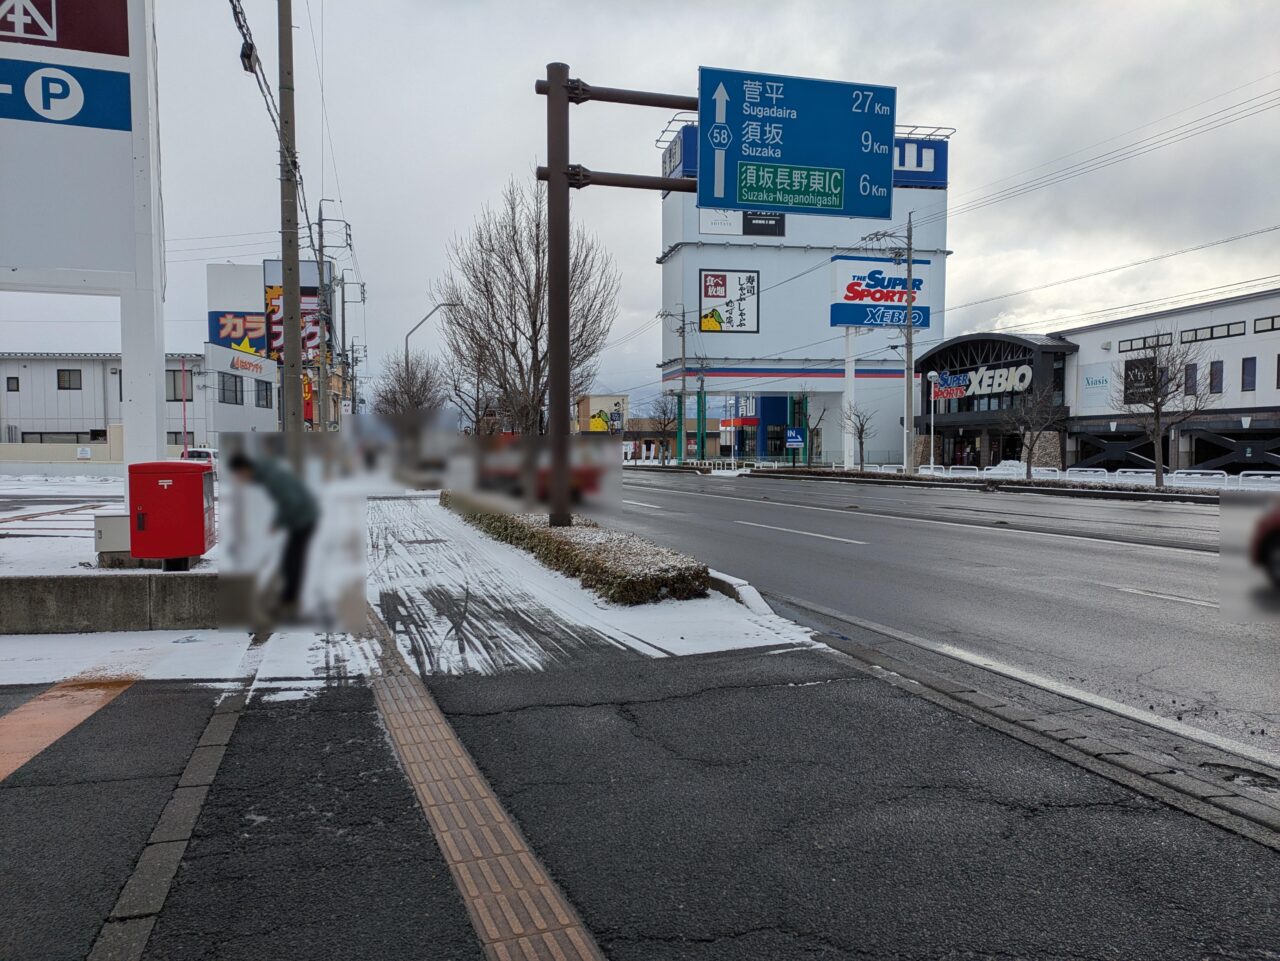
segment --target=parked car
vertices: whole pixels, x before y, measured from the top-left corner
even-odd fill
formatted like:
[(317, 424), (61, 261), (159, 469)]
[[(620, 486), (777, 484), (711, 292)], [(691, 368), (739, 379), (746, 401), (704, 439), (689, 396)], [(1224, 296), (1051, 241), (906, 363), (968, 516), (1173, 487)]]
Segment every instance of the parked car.
[(1255, 528), (1250, 546), (1250, 562), (1263, 568), (1275, 586), (1280, 590), (1280, 501), (1278, 501), (1262, 515)]
[(209, 464), (216, 476), (217, 469), (218, 451), (212, 448), (205, 448), (194, 447), (184, 450), (180, 455), (180, 459), (197, 461)]

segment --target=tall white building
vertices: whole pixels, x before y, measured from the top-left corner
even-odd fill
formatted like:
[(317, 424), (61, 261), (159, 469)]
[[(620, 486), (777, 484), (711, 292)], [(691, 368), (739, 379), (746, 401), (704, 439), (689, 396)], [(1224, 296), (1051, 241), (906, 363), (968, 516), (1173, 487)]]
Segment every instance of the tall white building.
[[(671, 192), (662, 198), (662, 217), (662, 391), (704, 392), (706, 413), (720, 418), (720, 433), (708, 442), (706, 457), (727, 456), (730, 445), (740, 460), (784, 457), (786, 427), (814, 425), (805, 442), (813, 447), (813, 461), (841, 461), (844, 453), (840, 417), (848, 369), (858, 405), (876, 411), (868, 457), (875, 462), (902, 462), (904, 387), (901, 324), (886, 313), (881, 326), (864, 327), (848, 339), (832, 304), (844, 302), (851, 284), (866, 289), (866, 306), (881, 308), (894, 293), (874, 286), (905, 280), (905, 266), (888, 255), (893, 242), (865, 244), (860, 239), (873, 232), (903, 226), (910, 211), (915, 222), (913, 277), (917, 288), (915, 341), (917, 354), (943, 339), (942, 310), (945, 303), (949, 128), (899, 128), (896, 140), (891, 220), (699, 209), (694, 194)], [(663, 169), (667, 176), (696, 176), (697, 127), (690, 125), (679, 130), (664, 154)], [(695, 454), (692, 435), (687, 453)]]

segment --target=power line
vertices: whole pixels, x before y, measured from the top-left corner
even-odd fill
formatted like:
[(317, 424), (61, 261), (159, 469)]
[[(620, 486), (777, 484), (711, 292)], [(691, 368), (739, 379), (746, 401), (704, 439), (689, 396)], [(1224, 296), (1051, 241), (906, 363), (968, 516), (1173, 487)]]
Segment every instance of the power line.
[[(279, 109), (269, 81), (266, 75), (240, 0), (229, 0), (235, 22), (243, 41), (241, 57), (245, 69), (253, 74), (263, 100), (276, 135), (279, 151), (291, 169), (297, 182), (303, 212), (308, 210), (303, 179), (296, 150), (286, 150), (282, 135)], [(309, 217), (304, 217), (309, 241), (313, 251), (317, 249)]]
[[(1276, 88), (1155, 134), (1045, 175), (979, 198), (955, 208), (948, 208), (945, 203), (932, 205), (921, 209), (939, 211), (915, 221), (917, 227), (964, 214), (1096, 171), (1230, 124), (1280, 106), (1280, 88)], [(830, 259), (829, 255), (811, 266), (760, 289), (760, 294), (786, 285), (825, 267)], [(868, 249), (866, 236), (849, 246), (833, 248), (833, 254)], [(875, 233), (898, 232), (905, 228), (905, 223)], [(1230, 111), (1237, 111), (1225, 117), (1217, 117)], [(1272, 99), (1254, 103), (1267, 97)], [(685, 311), (686, 316), (695, 312)]]
[(1137, 266), (1141, 266), (1178, 256), (1185, 253), (1194, 252), (1279, 230), (1280, 224), (1278, 224), (1225, 238), (1155, 255), (1128, 263), (1105, 268), (1090, 272), (984, 298), (945, 308), (939, 311), (939, 315), (957, 310), (1005, 299), (1104, 275)]

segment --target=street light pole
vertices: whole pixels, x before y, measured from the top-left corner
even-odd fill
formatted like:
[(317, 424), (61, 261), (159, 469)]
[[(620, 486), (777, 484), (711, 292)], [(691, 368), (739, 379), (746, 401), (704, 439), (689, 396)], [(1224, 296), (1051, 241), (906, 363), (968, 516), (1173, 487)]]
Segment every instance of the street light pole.
[(936, 412), (936, 400), (933, 395), (933, 387), (939, 378), (938, 372), (932, 370), (927, 373), (927, 379), (930, 385), (930, 465), (932, 474), (935, 464), (935, 453), (934, 420)]
[(404, 359), (404, 369), (407, 377), (410, 363), (409, 344), (410, 336), (420, 328), (440, 309), (444, 307), (461, 307), (461, 304), (453, 303), (441, 303), (432, 308), (405, 336)]

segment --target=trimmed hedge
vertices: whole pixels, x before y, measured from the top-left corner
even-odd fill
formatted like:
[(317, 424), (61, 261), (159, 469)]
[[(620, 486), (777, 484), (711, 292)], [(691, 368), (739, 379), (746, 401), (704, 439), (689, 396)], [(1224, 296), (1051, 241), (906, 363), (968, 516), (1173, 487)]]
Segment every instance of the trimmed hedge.
[(616, 604), (635, 605), (669, 599), (683, 600), (707, 596), (711, 577), (706, 565), (680, 553), (659, 546), (632, 533), (605, 529), (589, 519), (575, 516), (571, 527), (549, 527), (547, 515), (505, 513), (450, 491), (441, 492), (440, 503), (497, 540), (528, 551), (547, 567), (580, 580), (583, 586)]

